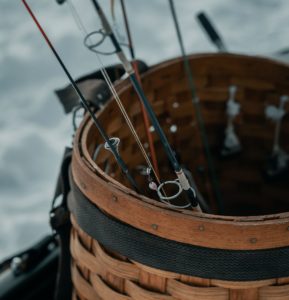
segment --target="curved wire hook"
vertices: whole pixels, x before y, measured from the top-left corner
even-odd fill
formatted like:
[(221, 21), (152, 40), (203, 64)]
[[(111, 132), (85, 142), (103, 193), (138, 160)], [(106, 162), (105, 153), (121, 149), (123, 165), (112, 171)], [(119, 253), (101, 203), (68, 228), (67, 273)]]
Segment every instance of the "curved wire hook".
[[(175, 199), (182, 193), (183, 189), (178, 179), (176, 180), (166, 181), (160, 184), (157, 189), (157, 193), (160, 199), (160, 201), (164, 203), (173, 208), (182, 209), (183, 209), (187, 208), (191, 206), (191, 203), (189, 203), (185, 205), (175, 205), (170, 203), (170, 199), (171, 200)], [(162, 194), (161, 190), (163, 190), (165, 185), (169, 185), (168, 184), (176, 185), (178, 187), (178, 191), (173, 195), (171, 196), (167, 196)]]
[[(106, 55), (112, 55), (116, 53), (116, 49), (112, 52), (104, 52), (94, 49), (100, 46), (104, 41), (108, 35), (103, 29), (98, 29), (100, 30), (93, 31), (86, 35), (84, 39), (84, 45), (91, 51), (99, 54)], [(99, 41), (95, 43), (91, 43), (91, 39), (93, 35), (101, 35), (101, 39)]]
[[(140, 165), (135, 168), (139, 171), (140, 175), (146, 176), (148, 177), (149, 187), (152, 190), (156, 191), (160, 201), (165, 204), (172, 208), (179, 209), (183, 209), (187, 208), (191, 206), (191, 203), (182, 206), (182, 205), (178, 206), (178, 205), (171, 204), (170, 201), (171, 200), (175, 199), (182, 193), (183, 189), (178, 179), (169, 181), (166, 181), (157, 185), (151, 175), (151, 168), (141, 165)], [(169, 184), (176, 185), (178, 189), (178, 190), (175, 194), (171, 196), (167, 196), (165, 192), (164, 186)]]
[[(117, 137), (113, 137), (108, 139), (110, 140), (112, 146), (114, 147), (117, 153), (119, 153), (119, 149), (120, 139)], [(105, 142), (104, 147), (107, 150), (112, 151), (111, 147), (109, 146), (107, 142)]]
[[(162, 183), (158, 186), (157, 192), (160, 199), (163, 200), (172, 200), (179, 196), (180, 195), (182, 191), (182, 187), (178, 180), (173, 180), (171, 181), (166, 181)], [(170, 196), (164, 196), (161, 191), (161, 190), (165, 185), (169, 185), (168, 184), (176, 185), (178, 188), (178, 190), (174, 195)]]

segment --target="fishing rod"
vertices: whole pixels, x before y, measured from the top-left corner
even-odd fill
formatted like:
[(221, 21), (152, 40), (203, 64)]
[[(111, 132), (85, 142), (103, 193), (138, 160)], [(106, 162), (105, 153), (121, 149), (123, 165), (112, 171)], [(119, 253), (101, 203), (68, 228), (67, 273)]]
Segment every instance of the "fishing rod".
[[(128, 45), (130, 53), (132, 60), (135, 60), (135, 53), (132, 38), (129, 23), (126, 11), (125, 1), (124, 0), (120, 0), (122, 10), (125, 26), (127, 36), (128, 40)], [(137, 71), (136, 72), (137, 74)]]
[(216, 174), (215, 168), (213, 162), (205, 126), (204, 121), (201, 110), (198, 97), (197, 97), (194, 83), (193, 76), (188, 57), (186, 53), (181, 32), (180, 29), (173, 0), (169, 0), (170, 9), (172, 14), (175, 27), (180, 47), (183, 59), (184, 67), (188, 80), (189, 85), (191, 92), (192, 102), (195, 110), (197, 121), (198, 126), (200, 130), (201, 139), (203, 144), (208, 165), (210, 179), (211, 179), (213, 189), (218, 206), (221, 213), (223, 212), (223, 203)]
[[(131, 58), (134, 71), (139, 82), (141, 85), (141, 80), (138, 68), (136, 61), (134, 48), (128, 20), (126, 11), (125, 2), (124, 0), (120, 0), (123, 15), (125, 26), (128, 42), (128, 46), (130, 53)], [(159, 177), (159, 172), (156, 154), (155, 148), (152, 136), (152, 134), (149, 129), (150, 125), (148, 117), (144, 106), (142, 102), (140, 102), (144, 125), (151, 155), (152, 163), (156, 172)]]
[[(102, 24), (104, 33), (109, 37), (115, 49), (115, 53), (123, 64), (124, 68), (127, 73), (136, 92), (139, 98), (143, 104), (150, 118), (151, 122), (159, 137), (164, 149), (167, 156), (175, 172), (180, 188), (176, 195), (180, 194), (181, 190), (184, 190), (193, 208), (199, 211), (202, 211), (200, 204), (200, 199), (197, 198), (195, 190), (191, 186), (188, 179), (175, 156), (175, 155), (161, 127), (153, 110), (151, 105), (147, 99), (142, 88), (139, 83), (131, 63), (129, 62), (121, 48), (103, 11), (99, 4), (97, 0), (92, 0), (92, 3), (96, 10), (98, 14)], [(177, 184), (177, 181), (168, 181), (162, 183), (158, 188), (159, 196), (168, 200), (172, 197), (165, 197), (161, 194), (160, 189), (164, 187), (164, 185), (169, 184)], [(99, 43), (96, 44), (98, 47)]]
[(83, 106), (87, 110), (91, 117), (96, 127), (105, 141), (106, 149), (111, 151), (115, 158), (119, 166), (136, 192), (139, 192), (139, 189), (134, 179), (131, 175), (129, 171), (127, 166), (119, 154), (118, 150), (119, 138), (109, 138), (109, 137), (95, 116), (89, 105), (87, 101), (78, 87), (67, 68), (54, 47), (50, 41), (47, 35), (29, 6), (26, 1), (27, 0), (22, 0), (23, 3), (31, 17), (35, 23), (46, 42), (51, 50), (58, 61), (79, 97)]
[(228, 50), (224, 42), (219, 34), (216, 29), (216, 28), (205, 13), (206, 12), (199, 12), (201, 13), (197, 14), (197, 18), (198, 20), (205, 32), (208, 36), (212, 43), (216, 46), (220, 53), (221, 52), (228, 52)]
[[(214, 26), (212, 21), (205, 12), (201, 12), (196, 15), (196, 17), (205, 33), (206, 33), (211, 42), (215, 45), (219, 52), (229, 52), (228, 48), (227, 48), (226, 44), (217, 30), (215, 24)], [(277, 56), (277, 57), (289, 54), (289, 48), (287, 47), (274, 52), (269, 55), (272, 56)], [(268, 53), (265, 54), (268, 55)]]
[[(84, 25), (73, 4), (69, 0), (65, 2), (67, 2), (77, 25), (80, 31), (84, 33), (85, 37), (84, 41), (86, 45), (89, 49), (93, 51), (97, 54), (97, 58), (101, 66), (101, 71), (121, 111), (133, 135), (149, 166), (145, 172), (149, 182), (149, 188), (156, 191), (159, 197), (160, 201), (164, 203), (173, 208), (187, 208), (191, 206), (190, 202), (186, 205), (174, 205), (169, 201), (177, 198), (183, 189), (179, 181), (178, 180), (161, 183), (160, 180), (145, 151), (134, 128), (118, 95), (114, 88), (99, 56), (99, 54), (112, 54), (110, 53), (105, 53), (96, 50), (93, 48), (101, 44), (105, 37), (104, 31), (102, 30), (95, 31), (87, 35), (87, 31)], [(171, 184), (175, 185), (178, 190), (179, 191), (172, 196), (168, 197), (165, 192), (164, 185)], [(89, 39), (91, 44), (90, 36), (95, 33), (102, 35), (101, 41), (92, 46), (86, 44)], [(208, 207), (202, 197), (198, 191), (195, 186), (197, 194), (198, 199), (202, 206), (205, 211), (209, 211)], [(153, 179), (151, 175), (152, 170), (158, 183), (158, 187)], [(193, 187), (195, 185), (192, 183)]]
[[(150, 189), (156, 191), (160, 201), (166, 204), (172, 208), (182, 209), (191, 207), (191, 203), (189, 202), (185, 205), (175, 205), (171, 203), (171, 200), (176, 199), (182, 190), (179, 181), (174, 181), (166, 182), (162, 184), (157, 173), (152, 164), (139, 138), (121, 101), (100, 58), (99, 53), (108, 54), (94, 49), (93, 50), (88, 46), (86, 45), (89, 49), (93, 51), (96, 55), (100, 65), (100, 70), (107, 83), (114, 98), (117, 103), (122, 114), (125, 119), (127, 124), (130, 129), (132, 134), (142, 153), (149, 167), (145, 169), (145, 174), (148, 180), (148, 185)], [(76, 9), (71, 1), (67, 0), (66, 3), (70, 5), (68, 5), (76, 24), (79, 29), (85, 36), (84, 43), (85, 43), (89, 40), (91, 44), (90, 35), (92, 34), (88, 34), (86, 29)], [(178, 192), (172, 196), (168, 197), (163, 186), (167, 184), (173, 184), (177, 186)], [(103, 32), (104, 31), (101, 30), (94, 32), (103, 35), (101, 41), (103, 41), (105, 37)], [(202, 205), (205, 211), (208, 211), (208, 207), (202, 202), (202, 198), (200, 197)], [(154, 175), (154, 179), (152, 176), (152, 171)], [(98, 42), (97, 45), (101, 44), (101, 42)], [(153, 181), (157, 180), (157, 184)], [(196, 189), (197, 193), (199, 191)]]
[[(159, 176), (151, 162), (137, 133), (123, 105), (121, 100), (116, 91), (108, 73), (101, 60), (99, 55), (99, 51), (94, 50), (96, 56), (100, 65), (100, 71), (108, 86), (122, 114), (136, 142), (142, 154), (148, 165), (148, 169), (153, 172), (155, 179), (159, 185), (161, 184)], [(83, 34), (85, 38), (85, 41), (89, 40), (91, 44), (91, 41), (87, 31), (84, 24), (81, 19), (76, 9), (73, 4), (71, 0), (64, 1), (67, 3), (76, 24), (78, 28)], [(149, 188), (155, 190), (156, 183), (154, 183), (152, 177), (148, 175), (149, 179)], [(182, 206), (177, 207), (166, 201), (166, 199), (159, 199), (163, 202), (174, 208), (186, 208), (191, 205)], [(163, 189), (164, 195), (166, 195), (165, 191)], [(103, 36), (102, 41), (105, 40)], [(103, 35), (103, 33), (99, 33)]]
[[(146, 168), (145, 174), (148, 179), (148, 185), (150, 189), (155, 191), (158, 194), (160, 201), (168, 205), (169, 207), (179, 209), (183, 209), (191, 207), (190, 202), (185, 205), (175, 205), (170, 202), (170, 200), (174, 199), (179, 195), (175, 195), (171, 197), (167, 197), (166, 193), (160, 181), (159, 177), (150, 160), (141, 142), (139, 137), (136, 132), (128, 115), (115, 89), (108, 73), (101, 60), (99, 56), (99, 51), (94, 50), (100, 65), (100, 71), (104, 78), (122, 114), (125, 119), (127, 124), (130, 129), (132, 134), (142, 153), (149, 167)], [(79, 29), (85, 36), (85, 41), (87, 40), (88, 34), (86, 29), (76, 9), (70, 0), (65, 1), (68, 5), (76, 24)], [(154, 175), (154, 179), (151, 175), (152, 171)], [(175, 182), (175, 185), (179, 186), (180, 184)], [(98, 149), (96, 149), (96, 157), (97, 155)], [(205, 210), (208, 210), (205, 205)], [(103, 36), (102, 41), (105, 40)], [(154, 182), (157, 181), (158, 185)], [(118, 144), (120, 141), (118, 138)], [(98, 31), (98, 33), (103, 34)], [(163, 193), (159, 192), (162, 191)]]

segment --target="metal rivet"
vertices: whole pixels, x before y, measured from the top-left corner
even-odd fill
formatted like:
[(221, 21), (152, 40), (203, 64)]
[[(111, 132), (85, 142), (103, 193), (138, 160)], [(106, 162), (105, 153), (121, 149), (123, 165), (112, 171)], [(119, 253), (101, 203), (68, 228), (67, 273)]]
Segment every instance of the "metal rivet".
[(175, 133), (176, 133), (178, 129), (176, 125), (171, 125), (170, 128), (170, 132)]
[(158, 229), (158, 225), (156, 224), (152, 224), (151, 227), (155, 230), (157, 230)]
[(22, 258), (20, 257), (15, 257), (11, 260), (10, 267), (11, 269), (14, 274), (17, 275), (21, 274), (25, 269), (25, 263), (24, 263)]
[(257, 240), (256, 238), (250, 238), (250, 243), (254, 244), (258, 241)]
[(206, 228), (202, 225), (201, 225), (198, 227), (199, 231), (204, 231), (205, 229)]
[(117, 196), (113, 195), (112, 196), (112, 201), (116, 202), (117, 200)]

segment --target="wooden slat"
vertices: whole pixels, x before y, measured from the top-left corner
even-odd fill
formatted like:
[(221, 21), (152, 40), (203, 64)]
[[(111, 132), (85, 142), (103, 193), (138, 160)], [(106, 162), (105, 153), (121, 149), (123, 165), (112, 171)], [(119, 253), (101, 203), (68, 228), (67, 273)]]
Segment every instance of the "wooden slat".
[(214, 279), (212, 279), (211, 282), (211, 284), (217, 286), (229, 289), (254, 289), (262, 287), (271, 285), (276, 284), (276, 279), (261, 280), (255, 281), (247, 281), (243, 282), (237, 281), (226, 281)]
[(98, 256), (102, 262), (110, 272), (120, 277), (127, 278), (125, 279), (135, 280), (138, 278), (139, 274), (139, 270), (137, 267), (132, 264), (127, 262), (121, 261), (112, 257), (105, 253), (105, 252), (96, 241), (93, 246)]
[(228, 290), (223, 288), (217, 287), (196, 287), (187, 285), (175, 280), (169, 279), (168, 281), (168, 285), (167, 289), (170, 294), (178, 299), (187, 300), (195, 299), (202, 300), (228, 300), (229, 298)]
[(289, 298), (289, 285), (282, 285), (280, 286), (272, 286), (264, 287), (260, 288), (259, 293), (259, 300), (288, 300)]
[(178, 299), (169, 295), (165, 295), (160, 293), (153, 292), (145, 289), (141, 287), (135, 283), (131, 281), (126, 281), (126, 291), (133, 299), (138, 300), (176, 300)]
[(167, 278), (176, 279), (180, 278), (180, 274), (175, 273), (162, 270), (153, 268), (148, 266), (146, 266), (137, 262), (134, 262), (134, 263), (139, 269), (147, 272), (150, 273), (157, 275), (161, 277)]
[(258, 300), (259, 298), (259, 290), (257, 289), (251, 289), (247, 288), (249, 289), (243, 289), (239, 290), (233, 289), (235, 290), (230, 290), (230, 300)]
[[(113, 274), (122, 278), (134, 280), (138, 278), (139, 271), (136, 266), (129, 263), (118, 260), (106, 254), (105, 253), (98, 244), (94, 241), (93, 247), (97, 254), (98, 255), (94, 255), (86, 250), (81, 244), (77, 237), (73, 238), (72, 236), (71, 243), (71, 252), (73, 257), (76, 262), (82, 262), (83, 267), (84, 266), (92, 272), (102, 275), (104, 270), (107, 270)], [(74, 227), (79, 228), (74, 221)]]
[(78, 238), (78, 237), (73, 238), (72, 236), (71, 241), (70, 251), (74, 260), (77, 264), (82, 266), (94, 273), (102, 274), (103, 266), (100, 262), (99, 258), (94, 256), (82, 246)]
[(128, 300), (132, 299), (134, 299), (129, 296), (124, 295), (117, 292), (112, 289), (97, 275), (93, 274), (90, 278), (93, 288), (96, 290), (101, 298), (102, 299)]
[(74, 287), (79, 295), (87, 300), (102, 300), (94, 289), (81, 275), (77, 269), (77, 268), (74, 264), (72, 267), (72, 280)]

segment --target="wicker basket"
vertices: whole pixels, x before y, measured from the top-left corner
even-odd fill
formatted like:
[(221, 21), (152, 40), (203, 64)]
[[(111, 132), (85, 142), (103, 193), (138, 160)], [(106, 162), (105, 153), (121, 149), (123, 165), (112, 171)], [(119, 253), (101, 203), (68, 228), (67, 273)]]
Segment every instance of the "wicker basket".
[[(225, 216), (174, 210), (150, 198), (141, 196), (132, 191), (109, 152), (101, 150), (95, 162), (92, 158), (96, 146), (104, 142), (87, 116), (76, 134), (72, 165), (72, 176), (76, 186), (86, 198), (104, 214), (126, 225), (159, 238), (197, 247), (227, 251), (263, 251), (289, 248), (289, 209), (288, 200), (289, 189), (287, 181), (267, 182), (262, 173), (266, 160), (272, 149), (274, 124), (266, 119), (263, 111), (268, 104), (278, 104), (280, 96), (289, 92), (289, 68), (285, 65), (261, 58), (227, 54), (191, 55), (190, 61), (194, 74), (196, 87), (219, 180), (225, 208)], [(162, 269), (141, 263), (92, 238), (79, 225), (76, 217), (72, 214), (71, 252), (73, 259), (72, 269), (74, 288), (74, 299), (215, 299), (289, 299), (289, 269), (287, 276), (245, 281), (224, 280), (217, 274), (208, 278), (179, 274), (173, 270)], [(199, 188), (212, 207), (215, 206), (202, 147), (181, 59), (176, 59), (155, 66), (142, 77), (143, 87), (172, 145), (180, 154), (183, 163), (191, 170)], [(113, 99), (97, 116), (110, 135), (121, 138), (120, 152), (138, 182), (146, 189), (146, 178), (140, 175), (135, 166), (146, 165)], [(229, 85), (238, 86), (236, 98), (241, 104), (241, 112), (234, 124), (244, 148), (240, 155), (229, 159), (222, 159), (219, 154), (220, 146), (227, 120), (225, 111)], [(138, 100), (128, 81), (123, 81), (116, 86), (119, 94), (141, 138), (145, 145), (145, 134)], [(173, 177), (156, 134), (153, 134), (162, 179)], [(282, 126), (282, 137), (288, 130), (289, 122), (285, 116)], [(289, 151), (289, 139), (282, 138), (282, 146)], [(177, 126), (177, 132), (169, 130), (173, 124)], [(109, 172), (103, 172), (109, 164)], [(95, 227), (100, 226), (96, 218)]]

